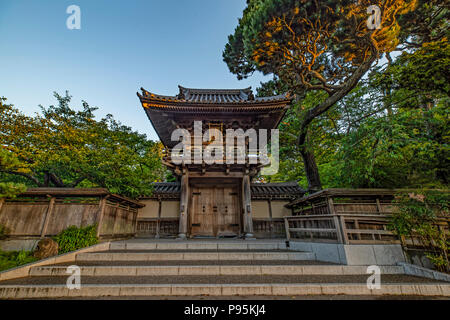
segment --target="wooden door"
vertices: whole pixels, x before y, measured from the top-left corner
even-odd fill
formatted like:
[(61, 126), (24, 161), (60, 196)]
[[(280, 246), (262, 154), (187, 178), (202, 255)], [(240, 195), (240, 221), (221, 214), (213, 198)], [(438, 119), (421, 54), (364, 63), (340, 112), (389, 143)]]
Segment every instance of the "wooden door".
[(238, 235), (240, 227), (239, 222), (239, 207), (237, 187), (218, 187), (213, 186), (209, 187), (192, 187), (192, 204), (190, 209), (191, 231), (191, 236), (225, 236)]
[(216, 188), (215, 190), (216, 194), (215, 198), (218, 204), (219, 210), (217, 215), (218, 231), (217, 236), (229, 236), (238, 235), (240, 226), (239, 223), (238, 198), (237, 187), (227, 187), (225, 188)]
[(190, 215), (191, 215), (191, 235), (198, 236), (215, 236), (214, 227), (214, 216), (212, 200), (214, 192), (214, 189), (206, 188), (193, 188), (192, 195), (192, 203)]

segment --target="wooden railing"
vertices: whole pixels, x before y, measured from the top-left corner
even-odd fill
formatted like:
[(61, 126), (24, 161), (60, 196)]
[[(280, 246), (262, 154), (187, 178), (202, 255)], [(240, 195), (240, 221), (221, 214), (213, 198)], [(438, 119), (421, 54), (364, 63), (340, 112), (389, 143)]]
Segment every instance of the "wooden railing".
[(332, 242), (347, 244), (391, 243), (399, 243), (394, 234), (387, 229), (388, 223), (388, 216), (384, 215), (345, 214), (339, 213), (335, 214), (285, 217), (285, 228), (288, 241), (292, 239), (297, 239), (307, 241)]
[(177, 236), (179, 231), (179, 218), (140, 218), (137, 223), (137, 232), (136, 232), (138, 236), (153, 237), (168, 237)]
[[(242, 148), (234, 147), (231, 155), (226, 154), (229, 150), (224, 146), (222, 154), (222, 159), (215, 159), (218, 157), (211, 156), (211, 161), (217, 164), (226, 164), (232, 160), (232, 164), (245, 164), (250, 163), (251, 160), (253, 164), (267, 163), (268, 159), (266, 159), (267, 155), (262, 154), (257, 150)], [(190, 151), (190, 159), (186, 156), (184, 159), (179, 158), (178, 161), (188, 160), (189, 159), (191, 164), (195, 164), (195, 156), (198, 156), (203, 161), (205, 156), (204, 154), (204, 150), (199, 150), (195, 148), (187, 148), (187, 151)], [(172, 156), (171, 152), (166, 152), (163, 156), (164, 161), (169, 163), (173, 162)]]
[[(413, 234), (406, 238), (398, 239), (393, 232), (389, 230), (389, 218), (396, 209), (396, 204), (392, 202), (396, 190), (374, 189), (328, 189), (295, 201), (288, 205), (294, 216), (284, 217), (287, 240), (298, 239), (303, 241), (334, 242), (346, 244), (403, 243), (404, 246), (417, 247), (420, 242), (418, 234)], [(445, 232), (449, 233), (450, 218), (445, 217), (437, 219), (435, 225)]]
[(284, 219), (282, 218), (262, 219), (258, 218), (253, 218), (253, 227), (255, 236), (259, 238), (285, 238)]

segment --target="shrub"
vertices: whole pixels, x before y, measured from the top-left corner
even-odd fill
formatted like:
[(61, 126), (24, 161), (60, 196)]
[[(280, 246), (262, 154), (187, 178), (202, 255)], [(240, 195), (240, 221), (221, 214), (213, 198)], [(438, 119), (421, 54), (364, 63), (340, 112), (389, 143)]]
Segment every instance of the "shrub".
[(7, 230), (5, 226), (1, 225), (0, 226), (0, 240), (2, 240), (6, 239), (7, 235)]
[(32, 252), (31, 251), (27, 251), (21, 250), (23, 251), (16, 251), (8, 252), (0, 251), (0, 271), (1, 271), (13, 268), (36, 261), (37, 259), (32, 256)]
[(97, 244), (98, 242), (98, 237), (96, 236), (97, 228), (96, 224), (91, 226), (83, 227), (79, 228), (75, 226), (72, 226), (63, 231), (53, 239), (58, 243), (59, 247), (59, 254), (67, 253), (74, 251)]
[(405, 238), (410, 238), (419, 241), (418, 245), (426, 249), (426, 255), (439, 271), (450, 272), (449, 257), (450, 240), (442, 222), (449, 219), (449, 206), (450, 194), (447, 192), (442, 192), (431, 190), (420, 190), (420, 191), (405, 193), (400, 193), (396, 195), (395, 203), (397, 204), (397, 210), (394, 211), (390, 222), (390, 228), (402, 241), (402, 245), (406, 248)]

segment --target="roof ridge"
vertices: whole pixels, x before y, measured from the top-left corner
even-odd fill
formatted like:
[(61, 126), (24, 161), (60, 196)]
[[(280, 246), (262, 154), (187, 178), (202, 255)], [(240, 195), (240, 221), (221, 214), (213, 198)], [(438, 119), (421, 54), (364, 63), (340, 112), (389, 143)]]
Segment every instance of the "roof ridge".
[(223, 89), (217, 88), (190, 88), (179, 85), (178, 84), (179, 89), (188, 91), (191, 93), (204, 93), (202, 94), (211, 93), (219, 93), (238, 94), (241, 92), (249, 93), (248, 92), (252, 91), (252, 87), (242, 88)]

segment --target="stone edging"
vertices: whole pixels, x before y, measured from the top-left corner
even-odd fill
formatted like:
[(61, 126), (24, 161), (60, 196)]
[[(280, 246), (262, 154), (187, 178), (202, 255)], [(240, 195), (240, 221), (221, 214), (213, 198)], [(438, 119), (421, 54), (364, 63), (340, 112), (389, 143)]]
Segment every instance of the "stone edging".
[(30, 271), (32, 267), (47, 265), (56, 264), (74, 261), (77, 254), (82, 253), (98, 251), (105, 251), (109, 250), (111, 242), (105, 242), (96, 245), (84, 248), (79, 250), (56, 256), (45, 259), (32, 263), (21, 266), (11, 269), (0, 272), (0, 281), (13, 279), (25, 277), (29, 276)]
[(450, 282), (450, 275), (445, 273), (443, 273), (433, 270), (407, 263), (399, 262), (398, 265), (403, 267), (404, 273), (404, 274), (414, 276), (420, 277), (437, 280), (440, 281)]

